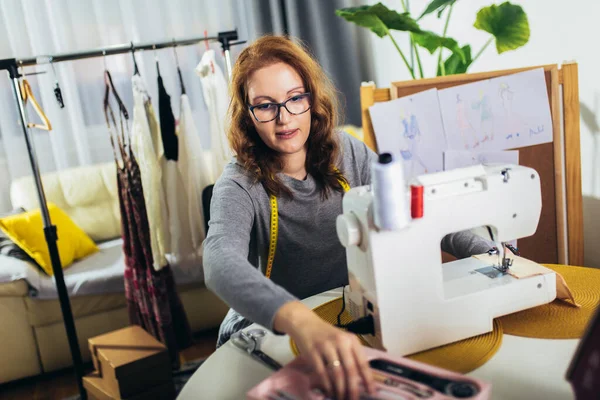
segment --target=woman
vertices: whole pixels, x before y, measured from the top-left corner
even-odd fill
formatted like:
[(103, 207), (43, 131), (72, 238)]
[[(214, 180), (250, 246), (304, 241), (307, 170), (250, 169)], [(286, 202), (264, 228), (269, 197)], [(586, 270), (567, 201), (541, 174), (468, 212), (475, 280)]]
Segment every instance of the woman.
[[(335, 90), (319, 65), (301, 46), (284, 37), (266, 36), (254, 42), (239, 55), (232, 73), (229, 141), (238, 158), (226, 167), (214, 188), (209, 229), (204, 248), (205, 283), (232, 308), (220, 328), (218, 346), (233, 333), (254, 321), (278, 333), (289, 334), (296, 342), (302, 355), (310, 362), (320, 384), (327, 392), (340, 398), (358, 398), (358, 387), (361, 382), (370, 390), (373, 382), (359, 342), (356, 337), (324, 322), (298, 300), (348, 284), (345, 250), (337, 239), (335, 219), (342, 211), (342, 198), (346, 184), (352, 187), (370, 184), (370, 164), (377, 156), (361, 142), (335, 130), (338, 122)], [(458, 233), (444, 239), (443, 248), (459, 258), (489, 250), (489, 244), (468, 233)], [(269, 259), (271, 200), (276, 199), (278, 215), (277, 249), (272, 264)]]

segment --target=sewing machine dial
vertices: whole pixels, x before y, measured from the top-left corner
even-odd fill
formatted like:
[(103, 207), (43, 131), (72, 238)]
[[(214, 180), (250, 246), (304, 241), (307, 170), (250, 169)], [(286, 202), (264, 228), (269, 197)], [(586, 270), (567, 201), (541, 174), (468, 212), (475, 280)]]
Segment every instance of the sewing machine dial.
[(357, 217), (353, 212), (349, 212), (338, 216), (336, 221), (336, 225), (337, 233), (341, 243), (344, 247), (355, 246), (359, 246), (361, 242), (361, 234), (360, 225), (359, 221)]

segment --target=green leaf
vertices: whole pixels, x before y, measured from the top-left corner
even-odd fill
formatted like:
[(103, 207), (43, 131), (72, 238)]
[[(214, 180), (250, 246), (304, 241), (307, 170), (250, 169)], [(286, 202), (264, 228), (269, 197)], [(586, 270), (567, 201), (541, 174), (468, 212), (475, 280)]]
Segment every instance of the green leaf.
[[(348, 21), (369, 29), (380, 37), (386, 36), (388, 31), (385, 25), (378, 16), (366, 9), (367, 5), (362, 7), (358, 7), (336, 10), (336, 15), (340, 16)], [(357, 10), (361, 8), (365, 10)]]
[(386, 36), (389, 30), (393, 30), (419, 32), (420, 29), (416, 21), (410, 17), (408, 13), (401, 14), (388, 8), (379, 2), (378, 4), (371, 6), (365, 6), (345, 8), (336, 10), (336, 15), (340, 16), (348, 21), (369, 29), (380, 37)]
[(524, 45), (528, 42), (530, 35), (530, 31), (527, 16), (521, 6), (511, 4), (510, 2), (505, 2), (498, 6), (494, 5), (482, 8), (477, 14), (476, 20), (474, 27), (481, 30), (487, 31), (495, 37), (498, 55), (506, 51), (516, 49)]
[[(461, 56), (456, 53), (454, 53), (448, 57), (444, 63), (446, 75), (449, 75), (466, 73), (469, 66), (471, 65), (472, 61), (471, 49), (470, 45), (465, 45), (461, 50), (464, 55), (464, 62), (461, 57)], [(441, 74), (441, 70), (438, 65), (437, 75), (440, 76)]]
[(418, 45), (425, 48), (432, 54), (441, 47), (451, 50), (453, 54), (457, 54), (460, 58), (462, 62), (466, 62), (463, 51), (455, 40), (451, 38), (447, 37), (442, 37), (432, 32), (428, 31), (424, 31), (412, 34), (415, 41)]
[(425, 10), (418, 19), (419, 20), (425, 16), (425, 15), (438, 11), (438, 19), (441, 15), (441, 14), (446, 7), (452, 5), (457, 1), (455, 0), (433, 0), (427, 7)]

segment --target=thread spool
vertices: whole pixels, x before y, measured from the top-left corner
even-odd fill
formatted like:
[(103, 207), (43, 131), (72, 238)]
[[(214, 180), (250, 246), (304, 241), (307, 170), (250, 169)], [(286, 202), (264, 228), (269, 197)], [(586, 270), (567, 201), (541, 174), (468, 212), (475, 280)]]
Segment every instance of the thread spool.
[(414, 219), (422, 218), (424, 213), (424, 187), (421, 185), (411, 185), (411, 217)]
[(374, 223), (381, 230), (400, 230), (407, 226), (410, 220), (408, 213), (406, 194), (406, 188), (402, 161), (395, 160), (390, 153), (381, 153), (372, 166), (372, 179)]

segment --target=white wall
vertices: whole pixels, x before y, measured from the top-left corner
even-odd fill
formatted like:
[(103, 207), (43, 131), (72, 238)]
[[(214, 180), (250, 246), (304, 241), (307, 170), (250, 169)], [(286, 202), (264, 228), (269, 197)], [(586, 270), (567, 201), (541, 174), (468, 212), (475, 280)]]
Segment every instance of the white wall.
[[(584, 204), (585, 265), (600, 267), (600, 127), (600, 48), (597, 41), (599, 30), (600, 0), (583, 0), (567, 3), (563, 0), (512, 0), (512, 4), (520, 4), (528, 15), (531, 33), (529, 43), (518, 50), (497, 55), (494, 45), (490, 45), (479, 59), (474, 63), (468, 72), (476, 72), (545, 64), (559, 64), (569, 60), (577, 61), (579, 68), (579, 84), (582, 113), (581, 133), (582, 185)], [(457, 2), (453, 10), (447, 35), (456, 39), (461, 45), (470, 44), (474, 55), (490, 37), (488, 33), (473, 28), (477, 10), (495, 2), (476, 0), (462, 0)], [(374, 80), (378, 87), (386, 87), (393, 81), (410, 79), (410, 75), (389, 38), (379, 38), (373, 34), (371, 38), (375, 68)], [(423, 19), (421, 26), (441, 35), (444, 23), (433, 14)], [(434, 76), (435, 58), (421, 48), (421, 57), (428, 60), (424, 64), (426, 77)], [(412, 15), (419, 15), (430, 1), (411, 0)], [(393, 35), (404, 51), (408, 54), (407, 35), (403, 33)], [(381, 0), (386, 6), (400, 11), (401, 4), (400, 0)]]

